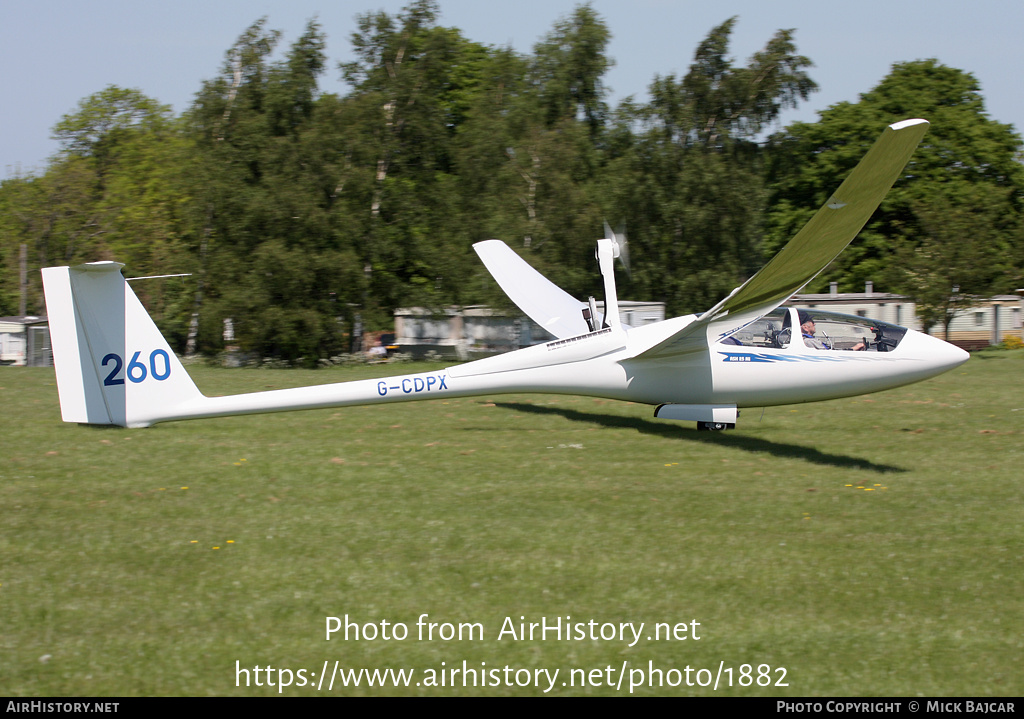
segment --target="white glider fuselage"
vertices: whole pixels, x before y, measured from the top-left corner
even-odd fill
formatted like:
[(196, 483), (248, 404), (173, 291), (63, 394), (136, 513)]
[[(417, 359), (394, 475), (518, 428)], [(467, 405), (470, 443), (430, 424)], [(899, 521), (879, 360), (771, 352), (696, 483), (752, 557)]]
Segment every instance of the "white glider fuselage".
[(892, 325), (815, 311), (824, 337), (789, 335), (805, 323), (796, 309), (776, 309), (828, 265), (863, 227), (901, 172), (927, 129), (925, 120), (908, 120), (890, 125), (849, 176), (800, 232), (759, 272), (708, 311), (631, 329), (619, 321), (613, 262), (628, 256), (624, 235), (611, 232), (597, 243), (597, 257), (604, 283), (606, 317), (597, 316), (595, 299), (583, 304), (550, 282), (503, 243), (492, 239), (473, 246), (492, 276), (524, 313), (556, 338), (549, 342), (441, 370), (401, 376), (221, 397), (202, 396), (113, 261), (42, 270), (62, 414), (64, 421), (139, 427), (162, 421), (265, 412), (521, 392), (578, 394), (656, 405), (655, 417), (696, 421), (699, 427), (719, 429), (735, 426), (738, 408), (818, 401), (888, 389), (934, 376), (967, 360), (966, 352), (927, 335)]
[(897, 348), (887, 352), (821, 351), (797, 342), (786, 348), (758, 348), (755, 352), (731, 345), (713, 344), (710, 353), (695, 352), (663, 359), (632, 359), (697, 318), (691, 315), (637, 328), (609, 328), (431, 372), (221, 397), (198, 396), (180, 405), (172, 417), (156, 406), (151, 417), (137, 411), (131, 426), (144, 426), (159, 421), (264, 412), (514, 393), (549, 393), (591, 396), (655, 405), (663, 404), (755, 407), (818, 401), (885, 390), (932, 377), (959, 365), (969, 356), (963, 350), (925, 334), (909, 330)]

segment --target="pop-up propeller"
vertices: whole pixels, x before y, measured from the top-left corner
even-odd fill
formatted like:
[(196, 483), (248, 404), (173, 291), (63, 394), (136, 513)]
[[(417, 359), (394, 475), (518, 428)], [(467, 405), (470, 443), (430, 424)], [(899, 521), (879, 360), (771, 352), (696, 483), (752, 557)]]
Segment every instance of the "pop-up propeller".
[(629, 259), (628, 243), (624, 228), (620, 228), (619, 232), (613, 232), (608, 223), (604, 220), (604, 226), (605, 238), (612, 240), (614, 256), (620, 259), (628, 277), (631, 279), (631, 271)]

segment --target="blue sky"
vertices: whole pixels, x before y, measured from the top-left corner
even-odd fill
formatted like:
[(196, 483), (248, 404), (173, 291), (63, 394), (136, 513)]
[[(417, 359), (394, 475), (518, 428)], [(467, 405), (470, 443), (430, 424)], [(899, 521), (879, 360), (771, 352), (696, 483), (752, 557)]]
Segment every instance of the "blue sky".
[[(261, 16), (268, 16), (268, 26), (283, 31), (282, 50), (299, 36), (309, 18), (317, 16), (328, 38), (329, 70), (320, 86), (326, 92), (345, 92), (336, 65), (349, 58), (349, 39), (356, 15), (379, 8), (395, 14), (408, 0), (172, 0), (168, 2), (125, 0), (0, 0), (0, 179), (41, 170), (56, 147), (49, 130), (64, 114), (74, 111), (79, 100), (112, 84), (137, 89), (180, 112), (187, 108), (202, 81), (217, 74), (227, 50), (244, 29)], [(628, 95), (646, 98), (646, 88), (656, 74), (685, 73), (697, 45), (712, 27), (735, 15), (739, 17), (731, 45), (732, 55), (741, 62), (761, 48), (778, 28), (795, 28), (798, 50), (816, 63), (810, 74), (821, 87), (803, 107), (785, 112), (781, 123), (816, 120), (817, 112), (841, 101), (854, 101), (878, 83), (896, 62), (935, 57), (945, 64), (971, 72), (980, 81), (990, 118), (1024, 129), (1024, 44), (1018, 39), (1024, 24), (1024, 3), (1017, 0), (861, 0), (844, 3), (797, 0), (719, 0), (715, 2), (667, 0), (594, 0), (591, 4), (607, 22), (613, 35), (608, 52), (616, 64), (606, 78), (613, 103)], [(558, 19), (572, 12), (576, 0), (441, 0), (441, 24), (458, 27), (469, 39), (528, 52)]]

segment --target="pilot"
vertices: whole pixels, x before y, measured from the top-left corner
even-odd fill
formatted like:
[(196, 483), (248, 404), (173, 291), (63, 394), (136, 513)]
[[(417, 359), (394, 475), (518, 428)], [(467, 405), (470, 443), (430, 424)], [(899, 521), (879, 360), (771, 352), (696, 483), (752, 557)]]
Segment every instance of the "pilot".
[(832, 349), (826, 342), (815, 337), (815, 323), (808, 311), (800, 310), (798, 313), (799, 321), (805, 344), (810, 347), (817, 349)]
[[(833, 348), (825, 341), (815, 337), (815, 323), (809, 312), (801, 309), (798, 314), (801, 329), (805, 344), (810, 347), (817, 349), (823, 349), (828, 350)], [(866, 349), (864, 342), (860, 342), (849, 349), (854, 350), (862, 350)]]

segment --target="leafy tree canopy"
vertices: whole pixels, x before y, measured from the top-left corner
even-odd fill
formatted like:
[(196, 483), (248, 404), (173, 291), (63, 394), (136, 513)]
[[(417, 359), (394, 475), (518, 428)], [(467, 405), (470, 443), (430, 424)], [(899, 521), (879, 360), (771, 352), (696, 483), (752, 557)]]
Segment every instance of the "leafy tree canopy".
[[(13, 306), (18, 248), (25, 243), (36, 266), (115, 258), (130, 264), (133, 274), (193, 273), (190, 279), (139, 283), (137, 290), (175, 346), (214, 353), (229, 343), (255, 355), (311, 364), (348, 349), (356, 319), (369, 330), (390, 327), (396, 307), (504, 302), (504, 297), (474, 256), (473, 242), (503, 238), (553, 281), (580, 298), (603, 291), (592, 250), (605, 219), (629, 231), (633, 274), (620, 277), (620, 296), (666, 301), (669, 314), (704, 310), (743, 281), (819, 207), (889, 122), (919, 115), (932, 121), (932, 131), (878, 214), (830, 274), (850, 290), (868, 278), (915, 294), (933, 322), (946, 321), (953, 284), (963, 297), (1004, 288), (1022, 265), (1020, 139), (1011, 128), (987, 118), (975, 78), (932, 60), (901, 64), (862, 100), (829, 108), (818, 123), (796, 123), (773, 137), (767, 149), (758, 141), (784, 110), (806, 100), (816, 87), (792, 30), (779, 30), (744, 63), (728, 54), (736, 17), (711, 28), (684, 75), (654, 76), (648, 103), (629, 99), (613, 110), (606, 101), (611, 30), (591, 5), (582, 5), (556, 23), (528, 54), (481, 44), (442, 24), (436, 0), (414, 0), (397, 14), (370, 12), (359, 16), (350, 39), (355, 60), (331, 67), (324, 30), (315, 19), (286, 47), (264, 17), (246, 28), (182, 116), (136, 90), (109, 87), (87, 98), (53, 127), (61, 148), (44, 174), (0, 183), (0, 308)], [(320, 92), (319, 79), (334, 70), (350, 87), (341, 95)], [(28, 310), (43, 311), (37, 273), (31, 274)]]
[[(992, 238), (988, 230), (995, 227), (1008, 260), (1019, 240), (1019, 226), (1024, 197), (1024, 167), (1020, 162), (1021, 139), (1011, 126), (988, 118), (976, 79), (969, 73), (942, 65), (936, 59), (895, 64), (889, 75), (856, 103), (841, 103), (823, 112), (818, 123), (794, 123), (772, 138), (769, 153), (768, 182), (771, 189), (766, 227), (769, 247), (777, 248), (789, 239), (826, 200), (877, 137), (882, 127), (893, 122), (918, 116), (930, 121), (931, 127), (905, 171), (861, 235), (818, 280), (818, 284), (837, 278), (843, 291), (856, 291), (869, 279), (894, 291), (917, 293), (907, 273), (911, 269), (897, 258), (915, 257), (913, 251), (935, 238), (941, 211), (960, 212), (977, 199), (988, 196), (976, 211), (949, 221), (958, 228), (960, 243), (982, 243)], [(941, 281), (943, 293), (956, 283), (965, 292), (982, 294), (1006, 288), (1009, 276), (1006, 262), (987, 263), (993, 271), (970, 282)], [(924, 253), (934, 258), (937, 247)]]

